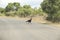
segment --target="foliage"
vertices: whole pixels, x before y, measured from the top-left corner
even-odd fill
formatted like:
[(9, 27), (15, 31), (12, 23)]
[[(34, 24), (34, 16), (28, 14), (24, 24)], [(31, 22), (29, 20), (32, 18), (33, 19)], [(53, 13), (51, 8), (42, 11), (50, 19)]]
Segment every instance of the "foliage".
[(16, 10), (17, 11), (19, 9), (20, 5), (20, 3), (15, 2), (13, 3), (8, 3), (8, 4), (5, 9), (6, 11), (7, 12)]
[[(0, 8), (0, 13), (3, 13), (5, 16), (14, 16), (25, 17), (30, 16), (28, 17), (33, 16), (39, 15), (40, 17), (43, 13), (42, 9), (40, 8), (36, 9), (38, 8), (33, 8), (29, 5), (25, 5), (21, 6), (20, 3), (16, 2), (12, 3), (7, 3), (9, 4), (5, 7), (7, 8)], [(1, 14), (1, 15), (2, 15), (3, 14)]]
[[(41, 7), (43, 11), (46, 12), (48, 15), (47, 19), (56, 22), (56, 20), (58, 21), (59, 20), (58, 18), (59, 18), (60, 15), (60, 12), (59, 11), (60, 11), (60, 0), (45, 0), (41, 3)], [(57, 19), (56, 18), (57, 18)], [(56, 20), (55, 19), (56, 19)]]
[(4, 8), (0, 8), (0, 13), (2, 13), (6, 10)]
[(14, 7), (13, 3), (9, 3), (6, 7), (5, 9), (6, 11), (7, 12), (15, 10), (12, 8)]
[(9, 16), (15, 16), (16, 12), (14, 11), (9, 11), (11, 12), (6, 12), (6, 14), (4, 15)]

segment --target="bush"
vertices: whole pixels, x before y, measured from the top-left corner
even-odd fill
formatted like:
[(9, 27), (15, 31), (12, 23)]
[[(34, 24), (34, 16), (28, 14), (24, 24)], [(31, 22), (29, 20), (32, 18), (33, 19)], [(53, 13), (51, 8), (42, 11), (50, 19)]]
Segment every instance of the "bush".
[(14, 12), (10, 11), (12, 12), (6, 12), (6, 14), (4, 15), (9, 16), (15, 16), (16, 14), (16, 12), (12, 11)]

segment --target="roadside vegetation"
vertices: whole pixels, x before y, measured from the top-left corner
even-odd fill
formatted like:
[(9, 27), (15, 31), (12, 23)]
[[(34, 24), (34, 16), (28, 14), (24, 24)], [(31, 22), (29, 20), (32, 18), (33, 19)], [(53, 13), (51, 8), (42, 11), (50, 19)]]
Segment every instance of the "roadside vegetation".
[(60, 21), (60, 0), (45, 0), (41, 3), (41, 7), (44, 13), (45, 12), (46, 12), (48, 16), (46, 19), (53, 22), (59, 23)]
[(38, 8), (33, 8), (29, 5), (27, 5), (21, 6), (20, 3), (16, 2), (12, 3), (8, 3), (8, 5), (4, 8), (0, 8), (0, 14), (2, 17), (2, 14), (6, 16), (14, 16), (23, 17), (32, 16), (39, 15), (43, 15), (42, 9), (40, 8), (36, 9)]
[(41, 7), (37, 8), (33, 8), (29, 5), (25, 5), (21, 6), (20, 3), (16, 2), (12, 3), (8, 3), (8, 4), (5, 8), (1, 8), (0, 6), (0, 16), (9, 16), (16, 17), (14, 16), (23, 17), (30, 17), (41, 16), (39, 17), (43, 16), (43, 19), (50, 21), (54, 23), (59, 23), (60, 21), (60, 0), (45, 0), (41, 3)]

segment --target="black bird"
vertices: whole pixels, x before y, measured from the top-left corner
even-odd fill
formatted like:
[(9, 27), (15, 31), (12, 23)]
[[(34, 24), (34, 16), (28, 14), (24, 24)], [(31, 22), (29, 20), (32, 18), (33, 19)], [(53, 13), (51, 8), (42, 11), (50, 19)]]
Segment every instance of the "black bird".
[(31, 17), (30, 19), (25, 22), (31, 23), (32, 19)]

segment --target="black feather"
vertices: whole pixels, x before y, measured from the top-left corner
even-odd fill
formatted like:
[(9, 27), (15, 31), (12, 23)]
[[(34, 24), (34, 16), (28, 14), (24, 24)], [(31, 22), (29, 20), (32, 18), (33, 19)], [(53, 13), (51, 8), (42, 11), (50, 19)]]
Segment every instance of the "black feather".
[(32, 19), (32, 18), (28, 20), (25, 22), (31, 23)]

